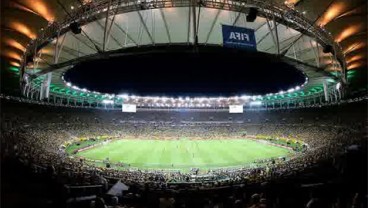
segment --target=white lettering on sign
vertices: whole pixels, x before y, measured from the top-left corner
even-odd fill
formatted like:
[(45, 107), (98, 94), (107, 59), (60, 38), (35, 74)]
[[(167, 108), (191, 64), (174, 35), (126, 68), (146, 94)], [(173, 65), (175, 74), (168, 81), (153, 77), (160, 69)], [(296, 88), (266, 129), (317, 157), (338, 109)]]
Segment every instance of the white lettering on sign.
[(229, 39), (232, 39), (244, 41), (245, 40), (249, 42), (249, 37), (247, 33), (233, 32), (231, 32), (230, 35)]

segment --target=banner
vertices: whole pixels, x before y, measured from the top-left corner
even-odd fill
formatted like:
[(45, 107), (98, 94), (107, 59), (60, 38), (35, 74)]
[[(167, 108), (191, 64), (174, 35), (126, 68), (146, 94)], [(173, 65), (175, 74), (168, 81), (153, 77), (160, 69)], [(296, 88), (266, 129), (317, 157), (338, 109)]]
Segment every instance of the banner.
[(223, 45), (224, 47), (239, 48), (256, 51), (257, 50), (256, 46), (256, 42), (255, 33), (253, 29), (244, 28), (240, 27), (226, 25), (222, 25)]
[(243, 105), (229, 105), (229, 113), (243, 113)]
[(122, 112), (134, 112), (135, 114), (136, 110), (136, 105), (134, 104), (123, 104), (122, 107)]

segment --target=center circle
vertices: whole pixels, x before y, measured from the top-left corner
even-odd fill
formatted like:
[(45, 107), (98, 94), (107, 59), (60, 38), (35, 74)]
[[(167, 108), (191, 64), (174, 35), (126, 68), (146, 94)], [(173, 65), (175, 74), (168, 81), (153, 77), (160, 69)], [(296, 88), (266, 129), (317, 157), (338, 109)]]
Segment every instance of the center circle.
[(259, 95), (270, 93), (276, 93), (303, 84), (305, 80), (305, 74), (274, 55), (260, 52), (254, 52), (214, 46), (200, 46), (196, 47), (179, 45), (170, 46), (163, 46), (137, 47), (102, 55), (94, 59), (78, 63), (64, 74), (64, 80), (76, 86), (101, 93), (116, 94), (129, 93), (142, 96), (156, 95), (161, 96), (231, 96), (244, 94)]

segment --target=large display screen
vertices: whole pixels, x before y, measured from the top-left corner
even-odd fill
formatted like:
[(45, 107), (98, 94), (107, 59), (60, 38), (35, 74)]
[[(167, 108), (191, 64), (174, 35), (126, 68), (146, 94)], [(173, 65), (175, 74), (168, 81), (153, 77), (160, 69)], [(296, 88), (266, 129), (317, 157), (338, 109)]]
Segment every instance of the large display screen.
[(229, 113), (243, 113), (243, 105), (229, 105)]
[(134, 104), (123, 104), (122, 107), (122, 112), (136, 112), (136, 105)]

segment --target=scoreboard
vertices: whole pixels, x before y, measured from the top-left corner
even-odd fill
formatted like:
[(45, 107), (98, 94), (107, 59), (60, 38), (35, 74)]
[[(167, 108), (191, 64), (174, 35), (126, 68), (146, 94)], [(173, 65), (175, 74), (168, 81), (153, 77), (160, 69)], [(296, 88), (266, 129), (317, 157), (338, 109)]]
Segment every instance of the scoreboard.
[(135, 113), (136, 111), (136, 105), (134, 104), (122, 104), (122, 112), (126, 112)]
[(229, 105), (229, 113), (243, 113), (243, 105)]

